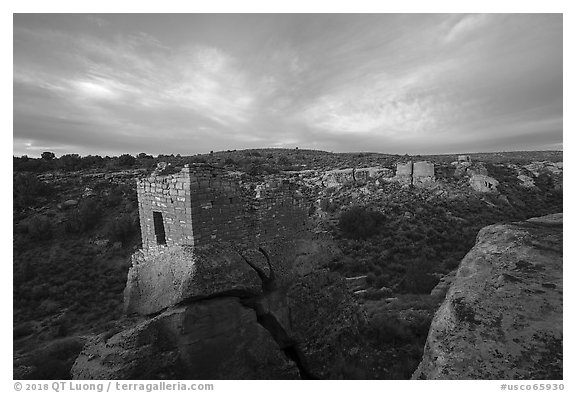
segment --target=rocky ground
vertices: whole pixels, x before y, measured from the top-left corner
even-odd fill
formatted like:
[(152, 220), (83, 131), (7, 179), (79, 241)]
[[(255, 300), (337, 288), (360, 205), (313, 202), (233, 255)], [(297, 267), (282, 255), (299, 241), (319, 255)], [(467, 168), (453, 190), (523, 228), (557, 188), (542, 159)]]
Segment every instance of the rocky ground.
[[(395, 162), (406, 157), (363, 153), (337, 154), (310, 151), (267, 149), (223, 152), (192, 158), (238, 171), (242, 183), (256, 186), (286, 178), (300, 185), (302, 194), (315, 204), (310, 216), (314, 229), (331, 241), (306, 239), (282, 245), (270, 256), (280, 284), (273, 290), (264, 290), (261, 277), (237, 253), (221, 250), (188, 255), (184, 250), (163, 264), (168, 271), (145, 265), (134, 252), (140, 247), (133, 180), (151, 170), (151, 157), (139, 158), (136, 164), (146, 168), (119, 169), (49, 170), (40, 174), (18, 171), (14, 173), (14, 378), (58, 378), (107, 376), (115, 378), (206, 376), (224, 378), (219, 358), (208, 358), (210, 367), (194, 369), (195, 357), (207, 350), (226, 354), (228, 370), (237, 366), (236, 378), (357, 378), (408, 379), (420, 362), (430, 323), (450, 284), (450, 274), (473, 245), (476, 234), (483, 226), (503, 221), (515, 221), (554, 212), (562, 209), (562, 156), (553, 152), (485, 155), (471, 165), (454, 162), (455, 156), (410, 157), (415, 160), (433, 159), (436, 164), (436, 180), (425, 187), (404, 186), (387, 177), (393, 173)], [(366, 239), (342, 230), (340, 219), (353, 205), (381, 215)], [(382, 177), (325, 186), (324, 170), (380, 166)], [(476, 190), (469, 180), (475, 175), (488, 176), (498, 181), (497, 190)], [(268, 275), (270, 271), (263, 255), (254, 249), (250, 259)], [(178, 166), (188, 158), (166, 156), (161, 158)], [(196, 271), (188, 269), (187, 260), (199, 260)], [(204, 285), (207, 277), (218, 278), (213, 286)], [(146, 286), (152, 276), (158, 278), (159, 285)], [(347, 278), (362, 276), (352, 288)], [(206, 334), (212, 330), (218, 333), (212, 341)], [(198, 346), (201, 341), (209, 345), (204, 350)], [(199, 321), (190, 316), (203, 315)]]

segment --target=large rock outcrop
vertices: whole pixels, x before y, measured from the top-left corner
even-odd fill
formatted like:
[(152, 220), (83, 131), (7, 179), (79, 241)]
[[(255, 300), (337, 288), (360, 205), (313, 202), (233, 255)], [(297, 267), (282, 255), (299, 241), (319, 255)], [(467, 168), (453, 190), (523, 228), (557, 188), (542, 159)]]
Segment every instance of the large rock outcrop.
[(334, 373), (333, 369), (337, 359), (346, 359), (353, 345), (357, 345), (359, 329), (364, 317), (342, 278), (324, 268), (338, 250), (330, 239), (321, 234), (297, 239), (268, 243), (265, 249), (239, 252), (225, 247), (190, 250), (173, 248), (152, 256), (136, 255), (137, 261), (131, 268), (125, 292), (126, 309), (129, 313), (141, 315), (138, 320), (126, 323), (123, 330), (94, 337), (85, 347), (72, 368), (72, 377), (78, 379), (265, 379), (326, 378)]
[(562, 379), (562, 359), (562, 305), (563, 297), (562, 274), (562, 213), (515, 223), (491, 225), (482, 229), (478, 234), (476, 244), (461, 262), (455, 279), (443, 303), (434, 317), (427, 340), (422, 361), (412, 379)]
[(246, 263), (238, 252), (230, 249), (212, 247), (192, 250), (185, 247), (170, 247), (161, 252), (147, 253), (140, 251), (132, 255), (132, 266), (129, 271), (124, 296), (124, 306), (127, 314), (135, 313), (143, 315), (153, 314), (184, 301), (207, 298), (216, 295), (236, 295), (244, 297), (258, 295), (261, 291), (261, 282), (255, 270)]
[(73, 378), (80, 379), (258, 379), (264, 378), (293, 379), (299, 375), (297, 366), (283, 353), (267, 330), (258, 323), (255, 310), (242, 305), (237, 297), (223, 297), (198, 302), (170, 309), (155, 317), (111, 337), (100, 336), (87, 346), (77, 359), (73, 369)]

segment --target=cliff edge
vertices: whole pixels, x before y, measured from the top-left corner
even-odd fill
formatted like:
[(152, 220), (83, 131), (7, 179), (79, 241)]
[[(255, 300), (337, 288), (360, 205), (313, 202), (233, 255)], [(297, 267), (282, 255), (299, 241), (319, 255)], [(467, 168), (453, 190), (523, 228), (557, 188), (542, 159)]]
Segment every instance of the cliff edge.
[(521, 222), (491, 225), (484, 228), (479, 232), (475, 245), (461, 262), (454, 282), (432, 322), (421, 363), (411, 379), (563, 379), (563, 335), (562, 331), (563, 313), (563, 291), (562, 270), (563, 248), (562, 212)]

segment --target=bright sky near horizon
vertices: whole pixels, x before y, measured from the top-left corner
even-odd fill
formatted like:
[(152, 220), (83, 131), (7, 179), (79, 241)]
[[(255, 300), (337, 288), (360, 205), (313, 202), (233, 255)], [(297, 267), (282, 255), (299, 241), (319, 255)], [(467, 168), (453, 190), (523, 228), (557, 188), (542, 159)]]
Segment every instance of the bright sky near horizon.
[(297, 147), (336, 151), (370, 151), (388, 153), (439, 153), (522, 150), (561, 150), (563, 138), (562, 14), (113, 14), (15, 14), (14, 19), (14, 97), (13, 155), (39, 156), (42, 152), (112, 155), (124, 153), (187, 154), (221, 150), (260, 147)]

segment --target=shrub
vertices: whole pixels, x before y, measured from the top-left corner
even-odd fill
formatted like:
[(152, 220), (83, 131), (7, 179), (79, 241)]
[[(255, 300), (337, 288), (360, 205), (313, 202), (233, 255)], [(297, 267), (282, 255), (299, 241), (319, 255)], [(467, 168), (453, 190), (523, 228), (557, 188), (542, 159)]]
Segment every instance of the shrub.
[(371, 272), (367, 274), (366, 281), (369, 286), (373, 286), (376, 282), (377, 278), (375, 274), (376, 273)]
[(93, 228), (101, 216), (101, 212), (99, 204), (93, 199), (86, 199), (80, 204), (79, 211), (79, 217), (81, 225), (83, 230), (87, 230)]
[(34, 365), (34, 370), (28, 379), (71, 379), (70, 370), (76, 358), (82, 349), (84, 344), (84, 339), (76, 337), (68, 337), (56, 340), (37, 350), (29, 360), (29, 364)]
[(369, 335), (378, 342), (383, 343), (395, 343), (409, 341), (412, 339), (410, 330), (407, 326), (392, 315), (383, 315), (379, 315), (371, 319), (369, 323)]
[(117, 164), (118, 166), (123, 167), (128, 167), (133, 166), (136, 162), (136, 158), (133, 156), (129, 154), (122, 154), (122, 155), (118, 157)]
[(16, 339), (27, 336), (35, 332), (34, 322), (30, 321), (26, 321), (15, 326), (13, 330), (13, 338)]
[(132, 237), (137, 231), (138, 227), (136, 224), (135, 220), (131, 215), (127, 214), (123, 214), (113, 220), (109, 222), (106, 227), (106, 236), (109, 240), (113, 242), (120, 241), (124, 243)]
[(191, 157), (188, 161), (190, 164), (197, 163), (207, 163), (207, 159), (205, 157), (201, 156), (198, 155), (198, 156)]
[(384, 217), (382, 213), (367, 210), (365, 207), (355, 206), (342, 213), (339, 220), (339, 227), (345, 236), (354, 239), (365, 239), (378, 233), (380, 225), (384, 222)]
[(48, 160), (46, 161), (53, 160), (55, 158), (55, 154), (52, 152), (44, 152), (41, 154), (41, 158), (44, 160)]
[(437, 284), (439, 280), (437, 277), (430, 274), (433, 270), (431, 264), (426, 260), (422, 258), (416, 258), (409, 263), (406, 270), (405, 285), (405, 289), (412, 293), (421, 294), (429, 293)]
[(52, 238), (53, 232), (52, 223), (47, 217), (43, 216), (34, 216), (30, 221), (28, 225), (28, 232), (30, 236), (33, 240), (46, 240)]
[(93, 228), (99, 220), (101, 216), (101, 210), (99, 204), (93, 199), (87, 199), (81, 202), (79, 209), (70, 213), (69, 213), (64, 224), (65, 231), (69, 233), (79, 233)]
[(72, 171), (76, 170), (81, 169), (82, 163), (82, 158), (77, 154), (68, 154), (61, 156), (59, 160), (59, 166), (63, 169), (68, 171)]
[(278, 165), (285, 167), (291, 166), (292, 165), (292, 161), (286, 156), (284, 155), (280, 155), (277, 160)]
[(106, 207), (114, 207), (119, 205), (122, 201), (122, 197), (119, 193), (115, 192), (111, 192), (110, 194), (106, 196), (103, 202)]
[(336, 212), (339, 206), (336, 202), (332, 201), (328, 198), (322, 198), (320, 202), (320, 209), (325, 212), (332, 213)]
[(33, 206), (37, 203), (38, 198), (51, 196), (53, 189), (50, 185), (39, 180), (36, 175), (28, 173), (15, 173), (13, 176), (13, 202), (15, 210), (21, 210)]

